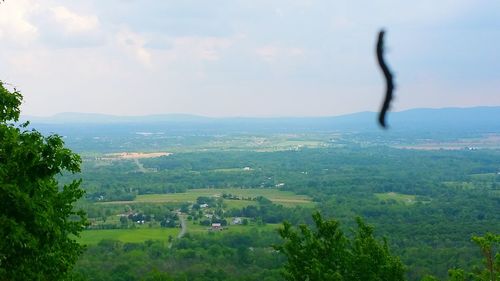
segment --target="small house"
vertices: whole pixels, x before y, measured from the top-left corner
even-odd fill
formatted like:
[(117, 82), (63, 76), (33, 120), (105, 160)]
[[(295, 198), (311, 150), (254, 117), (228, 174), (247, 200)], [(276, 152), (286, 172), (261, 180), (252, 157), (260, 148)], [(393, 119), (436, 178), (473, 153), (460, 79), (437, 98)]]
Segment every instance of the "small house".
[(211, 228), (211, 230), (215, 231), (216, 230), (222, 230), (222, 228), (221, 223), (212, 223)]

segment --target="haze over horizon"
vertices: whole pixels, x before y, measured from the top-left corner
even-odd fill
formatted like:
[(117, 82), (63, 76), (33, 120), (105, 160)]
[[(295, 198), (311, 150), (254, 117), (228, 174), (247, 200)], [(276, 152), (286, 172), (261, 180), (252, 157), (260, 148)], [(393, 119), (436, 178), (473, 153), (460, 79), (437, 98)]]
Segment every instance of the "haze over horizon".
[[(275, 118), (319, 118), (338, 117), (368, 113), (377, 115), (379, 111), (373, 110), (367, 110), (365, 111), (359, 111), (340, 114), (322, 115), (309, 115), (305, 116), (297, 115), (262, 115), (258, 116), (252, 115), (230, 115), (210, 116), (198, 114), (183, 113), (181, 112), (145, 114), (114, 114), (90, 112), (60, 112), (48, 115), (36, 115), (22, 114), (22, 119), (30, 120), (30, 118), (35, 118), (39, 120), (47, 118), (63, 118), (66, 116), (81, 118), (87, 115), (96, 117), (101, 116), (124, 118), (130, 118), (153, 117), (157, 116), (160, 117), (173, 117), (188, 118), (192, 117), (199, 118), (213, 118), (220, 119), (243, 118), (254, 118), (258, 119)], [(455, 107), (415, 108), (411, 108), (395, 111), (390, 111), (393, 113), (403, 113), (412, 111), (431, 110), (442, 111), (455, 110), (470, 110), (491, 109), (500, 111), (500, 106), (473, 106), (469, 107)]]
[(17, 0), (0, 3), (0, 79), (17, 87), (24, 96), (23, 115), (48, 116), (63, 112), (87, 112), (116, 115), (189, 114), (212, 117), (235, 116), (273, 117), (284, 116), (332, 116), (364, 111), (378, 111), (383, 94), (384, 82), (375, 62), (374, 49), (376, 34), (381, 27), (387, 28), (387, 60), (396, 75), (396, 96), (393, 109), (492, 106), (500, 106), (500, 54), (500, 1), (421, 1), (414, 3), (395, 1), (354, 2), (297, 0), (269, 2), (265, 1), (222, 1), (215, 3), (192, 1), (121, 1)]

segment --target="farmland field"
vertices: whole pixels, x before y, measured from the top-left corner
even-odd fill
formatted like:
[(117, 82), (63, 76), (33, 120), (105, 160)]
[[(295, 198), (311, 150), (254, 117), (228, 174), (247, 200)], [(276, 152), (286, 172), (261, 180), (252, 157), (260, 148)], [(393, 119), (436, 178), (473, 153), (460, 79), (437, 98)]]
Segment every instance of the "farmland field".
[[(126, 243), (140, 243), (149, 240), (167, 241), (169, 237), (176, 238), (180, 231), (179, 228), (156, 228), (141, 227), (143, 228), (127, 229), (110, 229), (88, 230), (83, 231), (78, 241), (83, 244), (90, 245), (94, 245), (103, 240), (117, 240)], [(270, 224), (258, 225), (254, 223), (247, 225), (230, 225), (224, 228), (225, 230), (213, 232), (222, 234), (235, 232), (240, 233), (249, 232), (257, 229), (260, 230), (277, 230), (282, 224)], [(209, 226), (204, 226), (191, 222), (187, 222), (187, 233), (198, 234), (205, 234), (211, 232)]]
[(415, 203), (416, 197), (415, 195), (409, 195), (392, 192), (387, 192), (389, 193), (375, 193), (375, 196), (380, 200), (386, 200), (391, 199), (400, 202), (400, 203), (409, 204)]
[(297, 206), (299, 205), (305, 207), (313, 207), (315, 204), (309, 196), (303, 195), (298, 195), (289, 191), (283, 191), (276, 189), (265, 189), (261, 188), (245, 189), (234, 188), (224, 189), (216, 189), (207, 188), (203, 189), (192, 189), (182, 193), (156, 194), (138, 195), (134, 201), (122, 201), (104, 202), (100, 204), (119, 204), (142, 203), (174, 203), (195, 202), (197, 198), (201, 196), (214, 197), (222, 197), (223, 194), (230, 194), (243, 199), (241, 200), (225, 200), (225, 202), (228, 206), (241, 207), (255, 204), (255, 202), (250, 199), (260, 196), (266, 197), (274, 203), (289, 207)]
[(127, 243), (138, 243), (143, 242), (149, 240), (160, 240), (167, 241), (169, 236), (176, 237), (181, 229), (175, 228), (137, 228), (135, 229), (114, 229), (92, 230), (86, 230), (81, 233), (81, 237), (77, 240), (82, 244), (93, 245), (98, 243), (102, 240), (110, 239), (117, 240)]
[[(199, 142), (186, 139), (133, 139), (156, 145), (164, 141), (171, 142), (171, 146), (157, 147), (157, 151), (125, 146), (122, 151), (138, 151), (154, 153), (169, 151), (172, 155), (154, 158), (102, 160), (104, 154), (124, 152), (110, 150), (84, 158), (82, 187), (88, 192), (79, 204), (88, 214), (90, 224), (80, 240), (90, 247), (84, 259), (96, 261), (90, 268), (108, 269), (97, 267), (104, 259), (92, 256), (97, 250), (105, 254), (110, 251), (102, 241), (106, 239), (124, 241), (117, 247), (130, 248), (123, 243), (143, 242), (140, 250), (145, 258), (144, 264), (160, 264), (172, 272), (183, 272), (186, 263), (195, 268), (201, 263), (207, 263), (197, 274), (203, 275), (205, 268), (221, 269), (214, 274), (254, 268), (262, 260), (280, 267), (281, 262), (270, 247), (279, 244), (281, 240), (277, 231), (283, 221), (289, 221), (294, 226), (311, 223), (311, 213), (318, 210), (324, 218), (337, 220), (346, 232), (353, 226), (353, 218), (359, 216), (375, 227), (379, 237), (387, 237), (392, 249), (408, 267), (408, 281), (421, 280), (421, 276), (432, 273), (446, 281), (448, 268), (470, 268), (480, 261), (480, 253), (471, 241), (471, 236), (489, 232), (498, 232), (498, 204), (500, 172), (498, 151), (477, 149), (437, 150), (398, 149), (372, 145), (362, 135), (353, 140), (323, 135), (308, 138), (300, 135), (262, 136), (233, 135), (229, 136), (197, 136)], [(112, 250), (129, 264), (137, 260), (137, 254), (118, 249)], [(165, 251), (151, 262), (149, 252), (161, 244)], [(178, 239), (179, 225), (185, 225), (186, 235)], [(66, 176), (61, 179), (66, 183), (79, 176)], [(322, 144), (315, 145), (306, 141), (322, 140)], [(385, 144), (403, 144), (405, 139)], [(223, 230), (215, 230), (213, 224), (220, 224)], [(469, 257), (457, 263), (456, 256)], [(187, 145), (174, 146), (178, 142), (191, 142)], [(147, 243), (148, 239), (159, 243)]]
[(248, 225), (230, 225), (226, 227), (221, 231), (209, 231), (210, 227), (204, 226), (197, 224), (192, 223), (194, 222), (187, 222), (187, 233), (196, 234), (201, 233), (199, 234), (212, 233), (222, 233), (220, 234), (229, 233), (241, 233), (250, 232), (255, 230), (264, 231), (276, 231), (283, 224), (270, 224), (258, 225), (252, 222)]

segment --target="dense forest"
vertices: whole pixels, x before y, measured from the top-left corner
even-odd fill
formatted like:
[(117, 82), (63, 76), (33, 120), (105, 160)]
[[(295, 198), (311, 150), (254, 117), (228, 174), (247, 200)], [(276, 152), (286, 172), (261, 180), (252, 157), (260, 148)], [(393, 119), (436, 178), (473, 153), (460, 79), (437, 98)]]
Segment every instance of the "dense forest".
[[(87, 191), (86, 200), (79, 203), (87, 209), (90, 218), (98, 219), (121, 211), (122, 206), (104, 203), (116, 201), (134, 201), (137, 197), (158, 194), (182, 193), (192, 189), (208, 188), (277, 189), (307, 196), (314, 202), (313, 206), (283, 206), (262, 198), (252, 198), (257, 203), (248, 206), (225, 208), (223, 217), (243, 217), (266, 224), (290, 222), (294, 225), (312, 223), (311, 214), (315, 208), (327, 217), (338, 219), (346, 230), (354, 226), (354, 217), (360, 216), (373, 225), (377, 236), (386, 237), (391, 249), (405, 263), (408, 280), (420, 280), (423, 276), (431, 274), (444, 279), (451, 268), (462, 268), (469, 270), (480, 264), (481, 253), (470, 239), (474, 235), (483, 235), (487, 232), (500, 233), (500, 196), (499, 152), (495, 150), (425, 150), (399, 149), (377, 145), (345, 144), (339, 147), (304, 148), (281, 151), (259, 152), (248, 150), (175, 153), (171, 155), (139, 160), (147, 172), (138, 171), (137, 164), (131, 160), (114, 161), (98, 159), (83, 162), (83, 188)], [(186, 265), (200, 264), (201, 260), (217, 265), (220, 275), (240, 281), (243, 275), (254, 281), (255, 275), (244, 274), (236, 258), (230, 258), (243, 250), (227, 241), (225, 235), (197, 235), (188, 236), (172, 244), (172, 249), (191, 249), (194, 257), (180, 259), (177, 252), (166, 254), (168, 262), (160, 263), (157, 268), (173, 268), (169, 271), (174, 277), (192, 274), (196, 267)], [(260, 230), (256, 226), (256, 234), (244, 244), (246, 249), (252, 248), (262, 252), (250, 259), (252, 266), (278, 271), (284, 257), (269, 250), (272, 244), (280, 242), (276, 230)], [(81, 273), (94, 267), (86, 263), (97, 262), (99, 256), (92, 251), (115, 252), (122, 261), (130, 259), (126, 244), (116, 242), (110, 251), (108, 242), (89, 247), (77, 268)], [(144, 214), (155, 214), (147, 203), (127, 205)], [(182, 208), (182, 204), (169, 203), (171, 208), (152, 217), (164, 218), (175, 209)], [(217, 245), (218, 250), (204, 257), (206, 243)], [(149, 243), (138, 245), (145, 256), (153, 244)], [(203, 217), (197, 217), (197, 212), (187, 211), (190, 218), (203, 223)], [(167, 243), (154, 242), (155, 247), (167, 247)], [(184, 240), (197, 241), (192, 244), (182, 244)], [(143, 268), (123, 272), (148, 271)], [(248, 239), (247, 233), (235, 239)], [(63, 182), (74, 178), (66, 175)], [(269, 280), (273, 275), (265, 274)], [(108, 271), (114, 266), (106, 266)]]

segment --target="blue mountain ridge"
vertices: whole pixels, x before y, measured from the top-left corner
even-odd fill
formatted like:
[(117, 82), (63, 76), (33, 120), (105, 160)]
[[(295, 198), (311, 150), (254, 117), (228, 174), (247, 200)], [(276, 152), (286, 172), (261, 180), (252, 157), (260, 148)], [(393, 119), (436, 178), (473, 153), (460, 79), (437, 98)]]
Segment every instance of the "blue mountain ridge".
[[(41, 117), (27, 116), (21, 119), (24, 121), (29, 120), (34, 127), (40, 126), (45, 127), (94, 127), (129, 128), (130, 130), (149, 129), (153, 130), (168, 129), (213, 130), (270, 131), (320, 131), (345, 130), (358, 132), (380, 130), (376, 121), (378, 113), (372, 112), (360, 112), (336, 116), (316, 117), (228, 117), (218, 118), (184, 114), (147, 115), (143, 116), (120, 116), (100, 114), (78, 113), (63, 113), (48, 117)], [(483, 107), (455, 108), (441, 108), (437, 109), (421, 108), (389, 113), (388, 117), (389, 131), (448, 131), (453, 130), (477, 132), (500, 132), (500, 106)]]

